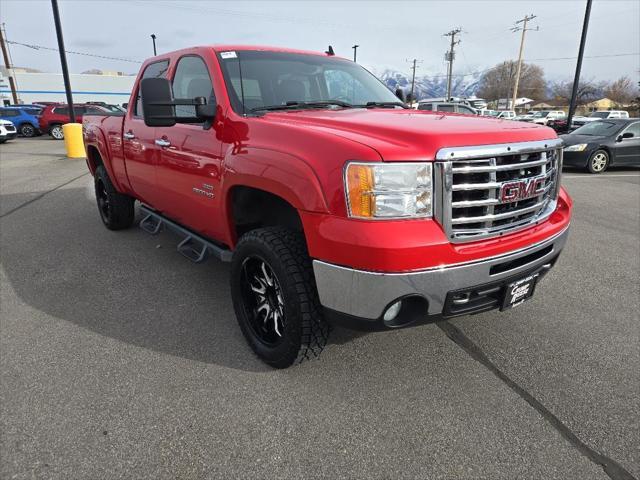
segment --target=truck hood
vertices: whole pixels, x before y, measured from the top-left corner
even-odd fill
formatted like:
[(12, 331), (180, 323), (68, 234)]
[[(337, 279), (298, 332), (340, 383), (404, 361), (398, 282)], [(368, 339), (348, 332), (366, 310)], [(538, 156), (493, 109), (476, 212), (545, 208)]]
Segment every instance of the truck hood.
[(282, 112), (271, 112), (264, 115), (263, 120), (275, 124), (285, 124), (301, 126), (328, 134), (340, 136), (368, 146), (376, 150), (385, 161), (399, 161), (423, 159), (432, 160), (440, 148), (451, 147), (486, 145), (554, 139), (558, 137), (552, 129), (535, 124), (499, 119), (438, 112), (419, 111), (411, 109), (342, 109), (338, 110), (309, 110)]

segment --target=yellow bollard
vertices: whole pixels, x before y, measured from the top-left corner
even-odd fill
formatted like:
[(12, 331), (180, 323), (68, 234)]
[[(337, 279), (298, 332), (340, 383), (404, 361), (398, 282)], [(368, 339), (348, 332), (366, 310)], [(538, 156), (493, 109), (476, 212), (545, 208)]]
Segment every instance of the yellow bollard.
[(86, 158), (86, 154), (83, 142), (82, 128), (82, 124), (78, 123), (69, 123), (62, 126), (63, 130), (65, 146), (68, 158)]

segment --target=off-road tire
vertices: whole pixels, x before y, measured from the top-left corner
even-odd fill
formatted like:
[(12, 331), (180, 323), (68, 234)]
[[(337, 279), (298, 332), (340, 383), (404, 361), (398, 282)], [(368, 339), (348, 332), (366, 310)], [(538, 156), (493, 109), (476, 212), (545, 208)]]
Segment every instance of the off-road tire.
[[(134, 221), (135, 213), (134, 206), (135, 200), (131, 197), (117, 192), (112, 183), (104, 166), (100, 165), (96, 170), (94, 177), (94, 183), (97, 203), (99, 212), (104, 225), (111, 230), (121, 230), (131, 227)], [(101, 198), (108, 202), (108, 207), (105, 211), (104, 204), (101, 204)]]
[[(590, 156), (587, 164), (587, 168), (588, 172), (594, 174), (598, 174), (602, 173), (606, 171), (609, 165), (610, 161), (610, 157), (607, 151), (602, 149), (598, 149)], [(602, 163), (604, 160), (604, 164)]]
[[(328, 341), (329, 327), (323, 316), (318, 296), (312, 265), (302, 233), (279, 227), (268, 227), (251, 231), (242, 236), (233, 255), (230, 280), (233, 303), (236, 316), (243, 334), (256, 355), (266, 363), (276, 368), (285, 368), (319, 356)], [(249, 309), (243, 294), (243, 269), (246, 259), (258, 258), (266, 263), (275, 276), (283, 298), (283, 336), (276, 345), (265, 343), (252, 325)]]

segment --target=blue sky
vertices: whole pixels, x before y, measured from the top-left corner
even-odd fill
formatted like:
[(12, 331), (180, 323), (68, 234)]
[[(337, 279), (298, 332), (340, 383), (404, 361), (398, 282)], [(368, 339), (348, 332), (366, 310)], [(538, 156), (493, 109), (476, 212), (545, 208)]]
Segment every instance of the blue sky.
[[(576, 56), (586, 0), (492, 0), (383, 2), (371, 1), (236, 1), (230, 2), (166, 0), (59, 1), (67, 49), (107, 56), (143, 60), (152, 53), (150, 34), (156, 33), (160, 52), (198, 44), (230, 43), (274, 45), (322, 51), (331, 43), (338, 55), (352, 57), (352, 44), (359, 44), (358, 62), (375, 69), (390, 68), (408, 72), (408, 59), (417, 58), (422, 60), (418, 74), (445, 74), (444, 57), (448, 39), (441, 35), (455, 27), (463, 28), (454, 70), (461, 73), (483, 70), (497, 63), (517, 56), (520, 35), (509, 30), (515, 21), (527, 14), (538, 15), (533, 24), (540, 30), (527, 33), (524, 57), (542, 66), (550, 79), (571, 78), (576, 59), (562, 59)], [(638, 82), (640, 66), (640, 0), (595, 0), (586, 50), (586, 57), (583, 69), (584, 78), (608, 80), (627, 75)], [(1, 15), (9, 40), (50, 47), (57, 46), (50, 2), (37, 0), (2, 0)], [(10, 44), (14, 65), (32, 67), (47, 71), (60, 71), (58, 53)], [(71, 72), (79, 72), (93, 68), (136, 72), (139, 64), (77, 55), (68, 55)]]

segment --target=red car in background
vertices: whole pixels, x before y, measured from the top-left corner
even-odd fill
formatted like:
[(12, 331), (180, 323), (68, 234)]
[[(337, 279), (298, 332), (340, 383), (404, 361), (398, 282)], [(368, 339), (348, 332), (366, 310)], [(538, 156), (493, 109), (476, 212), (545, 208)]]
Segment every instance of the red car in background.
[[(71, 122), (69, 109), (67, 104), (56, 103), (48, 105), (44, 108), (39, 118), (39, 125), (40, 129), (43, 133), (47, 133), (56, 140), (62, 140), (64, 137), (62, 125)], [(122, 111), (113, 109), (108, 106), (85, 104), (74, 104), (75, 121), (82, 124), (83, 115), (87, 114), (100, 115), (125, 115)]]

